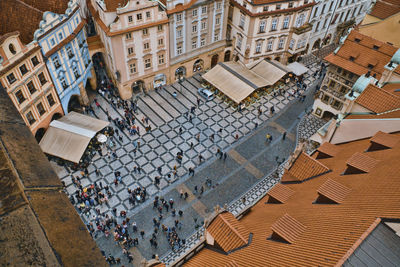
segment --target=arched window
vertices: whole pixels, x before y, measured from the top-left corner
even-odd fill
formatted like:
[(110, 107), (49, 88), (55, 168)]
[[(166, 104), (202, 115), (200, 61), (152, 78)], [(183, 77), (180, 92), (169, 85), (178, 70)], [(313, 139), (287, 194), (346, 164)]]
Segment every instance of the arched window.
[(9, 47), (9, 49), (12, 54), (16, 54), (16, 52), (15, 48), (13, 44), (10, 44)]

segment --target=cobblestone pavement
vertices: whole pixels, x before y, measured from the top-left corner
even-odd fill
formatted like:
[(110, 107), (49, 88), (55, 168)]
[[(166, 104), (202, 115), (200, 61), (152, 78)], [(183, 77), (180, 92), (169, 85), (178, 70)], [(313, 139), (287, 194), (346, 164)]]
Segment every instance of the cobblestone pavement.
[[(256, 104), (241, 112), (235, 112), (219, 99), (197, 105), (197, 89), (200, 85), (200, 76), (196, 75), (179, 84), (173, 84), (158, 92), (152, 91), (147, 95), (138, 97), (139, 112), (137, 121), (141, 128), (142, 136), (132, 136), (125, 132), (122, 142), (117, 141), (116, 147), (117, 159), (95, 156), (89, 168), (89, 177), (81, 180), (82, 186), (87, 186), (95, 182), (109, 185), (112, 193), (109, 203), (95, 206), (103, 213), (109, 215), (114, 207), (119, 211), (126, 210), (128, 216), (137, 222), (138, 226), (146, 229), (146, 238), (151, 235), (152, 228), (151, 221), (155, 214), (149, 206), (150, 200), (134, 207), (129, 204), (127, 188), (146, 187), (149, 196), (164, 195), (166, 199), (173, 198), (185, 214), (180, 220), (184, 226), (180, 232), (180, 237), (187, 238), (193, 231), (193, 219), (206, 217), (216, 204), (229, 203), (259, 181), (263, 174), (268, 173), (293, 150), (295, 143), (295, 130), (293, 122), (301, 112), (298, 108), (287, 111), (288, 115), (281, 118), (279, 111), (286, 108), (293, 98), (280, 96), (276, 97), (269, 96), (263, 97)], [(165, 237), (160, 237), (158, 250), (151, 249), (147, 240), (134, 250), (135, 262), (143, 257), (148, 259), (154, 254), (164, 255), (169, 249)], [(106, 109), (113, 118), (123, 116), (123, 110), (113, 108), (104, 98), (96, 96), (102, 108), (95, 108), (96, 117), (107, 121)], [(79, 175), (79, 173), (70, 173), (65, 169), (55, 166), (57, 173), (67, 186), (66, 190), (68, 194), (73, 194), (76, 189), (71, 180), (71, 175)], [(100, 235), (96, 237), (100, 248), (109, 253), (120, 255), (122, 250), (115, 246), (112, 240)], [(288, 131), (287, 142), (279, 143), (275, 139), (274, 146), (265, 147), (264, 141), (266, 131), (278, 137), (283, 131)], [(213, 178), (213, 188), (207, 188), (202, 201), (193, 194), (194, 186), (204, 184), (206, 177)], [(228, 158), (223, 165), (213, 156), (218, 148), (228, 152)], [(274, 106), (280, 120), (279, 124), (272, 118), (270, 125), (260, 126), (272, 116), (266, 110)], [(141, 121), (142, 116), (148, 117), (153, 131), (144, 134), (144, 126)], [(190, 123), (184, 115), (192, 106), (196, 106), (195, 115)], [(123, 183), (116, 186), (113, 183), (115, 170), (121, 172)], [(95, 218), (94, 208), (89, 214), (80, 214), (85, 224)], [(168, 180), (166, 174), (171, 172), (174, 165), (178, 165), (178, 177)], [(310, 74), (318, 68), (314, 65), (308, 67), (312, 70), (306, 75), (305, 84), (311, 84), (314, 80)], [(162, 178), (159, 186), (154, 185), (153, 178), (159, 175), (157, 169), (162, 166)], [(175, 155), (181, 149), (185, 154), (181, 165), (176, 164)], [(189, 198), (185, 201), (178, 198), (181, 189), (189, 194)], [(140, 148), (134, 156), (133, 139), (141, 142)], [(196, 167), (196, 175), (192, 178), (188, 177), (187, 172), (190, 167)], [(139, 174), (133, 172), (133, 166), (141, 166), (143, 172)], [(173, 224), (174, 219), (170, 215), (163, 224)], [(198, 158), (200, 153), (207, 161), (199, 165)], [(305, 105), (312, 105), (312, 97), (307, 97)], [(264, 113), (258, 117), (257, 107), (262, 107)], [(212, 133), (216, 134), (214, 142), (208, 138)], [(177, 99), (172, 96), (173, 91), (179, 92)], [(260, 125), (258, 130), (254, 132), (255, 122)], [(200, 134), (200, 143), (195, 138), (195, 134)], [(100, 170), (100, 176), (96, 176), (95, 169)], [(194, 143), (193, 149), (190, 148), (190, 142)], [(184, 131), (179, 134), (180, 126)], [(224, 191), (229, 187), (229, 194)], [(222, 134), (216, 132), (221, 128)], [(239, 140), (234, 139), (237, 133)], [(250, 140), (243, 143), (246, 138)], [(287, 84), (287, 88), (293, 85)], [(233, 150), (232, 144), (236, 144)]]

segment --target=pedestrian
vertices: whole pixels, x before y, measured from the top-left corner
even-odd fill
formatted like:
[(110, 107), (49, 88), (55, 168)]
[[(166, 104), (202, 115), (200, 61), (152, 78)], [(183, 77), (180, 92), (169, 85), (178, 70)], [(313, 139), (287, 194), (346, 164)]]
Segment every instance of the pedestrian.
[(204, 159), (204, 158), (200, 153), (198, 157), (199, 159), (199, 163), (201, 163)]
[(192, 123), (192, 116), (190, 114), (189, 118), (189, 122)]
[(238, 140), (239, 136), (237, 132), (235, 135), (235, 140)]
[(275, 111), (274, 106), (271, 106), (270, 111), (271, 115), (273, 115)]
[(188, 193), (186, 191), (184, 194), (184, 199), (185, 201), (188, 197)]
[(202, 195), (204, 191), (204, 187), (202, 186), (201, 185), (200, 191), (200, 195)]
[(222, 128), (219, 128), (218, 133), (221, 134), (222, 134)]
[(190, 144), (190, 148), (193, 149), (194, 145), (192, 141)]
[(179, 129), (179, 134), (182, 134), (183, 130), (181, 126)]
[(255, 126), (255, 130), (258, 126), (258, 123), (256, 121)]
[(262, 112), (262, 110), (260, 106), (258, 109), (258, 117), (261, 116)]
[(157, 169), (159, 174), (162, 175), (162, 168), (160, 165)]
[(223, 160), (225, 161), (227, 157), (227, 153), (225, 151), (223, 155)]
[(140, 234), (142, 238), (143, 240), (144, 238), (145, 233), (143, 229), (142, 231), (141, 229)]
[(200, 141), (200, 134), (199, 132), (196, 136), (196, 139), (199, 143)]
[(184, 211), (180, 210), (179, 209), (178, 214), (181, 218), (183, 214), (183, 212)]
[(283, 134), (282, 139), (283, 140), (285, 140), (286, 136), (286, 130)]
[(197, 193), (198, 189), (197, 184), (194, 188), (195, 193)]
[(180, 198), (182, 199), (184, 194), (182, 188), (180, 191)]
[(197, 105), (199, 106), (201, 102), (201, 101), (198, 97), (197, 99)]
[(189, 169), (189, 174), (190, 176), (194, 176), (195, 171), (194, 170), (191, 166)]

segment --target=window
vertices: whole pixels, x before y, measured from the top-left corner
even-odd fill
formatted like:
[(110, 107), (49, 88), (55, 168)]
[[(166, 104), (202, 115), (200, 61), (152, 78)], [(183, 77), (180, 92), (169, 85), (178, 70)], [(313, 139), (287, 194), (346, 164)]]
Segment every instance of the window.
[(192, 26), (192, 32), (195, 33), (197, 32), (197, 26), (198, 25), (194, 24)]
[(332, 11), (334, 1), (333, 3), (333, 0), (330, 4), (329, 11)]
[(207, 26), (207, 22), (205, 20), (201, 22), (201, 30), (205, 30)]
[(288, 7), (291, 8), (293, 7), (293, 2), (289, 2), (289, 3)]
[(182, 45), (178, 45), (177, 48), (176, 54), (179, 55), (183, 54), (182, 53)]
[(319, 7), (316, 7), (314, 13), (313, 17), (316, 17), (317, 16), (318, 8)]
[(55, 101), (52, 95), (53, 94), (49, 94), (47, 97), (47, 100), (50, 107), (54, 105), (55, 103)]
[(50, 39), (51, 46), (54, 46), (55, 45), (55, 41), (52, 37), (52, 39)]
[(128, 40), (132, 38), (132, 37), (131, 33), (127, 33), (126, 36), (127, 41)]
[(132, 16), (128, 16), (128, 21), (129, 23), (133, 22), (133, 17)]
[(129, 47), (128, 50), (128, 55), (132, 55), (134, 52), (134, 48), (133, 47)]
[(267, 51), (272, 51), (273, 45), (273, 39), (269, 39), (271, 40), (268, 40), (267, 45)]
[(37, 90), (34, 85), (32, 81), (31, 81), (27, 83), (27, 87), (31, 95), (33, 95)]
[(180, 29), (182, 28), (178, 29), (176, 35), (177, 35), (177, 39), (178, 38), (182, 37), (182, 29)]
[(47, 83), (47, 81), (42, 71), (38, 76), (38, 78), (42, 86)]
[(203, 6), (201, 9), (202, 13), (203, 14), (207, 13), (207, 6)]
[(197, 40), (193, 40), (192, 43), (192, 49), (196, 49), (197, 47)]
[(59, 33), (59, 39), (63, 39), (63, 34), (61, 33)]
[(271, 27), (271, 31), (273, 31), (277, 30), (278, 19), (276, 18), (275, 17), (272, 21)]
[(218, 17), (220, 16), (216, 17), (216, 22), (215, 23), (216, 25), (220, 25), (220, 17)]
[(222, 3), (221, 2), (217, 2), (216, 7), (218, 10), (221, 9)]
[(276, 6), (276, 10), (280, 10), (281, 8), (281, 4), (277, 4)]
[(283, 29), (288, 29), (289, 27), (289, 25), (290, 17), (288, 16), (284, 18), (283, 25)]
[(146, 18), (151, 18), (151, 14), (148, 10), (146, 13)]
[(242, 42), (242, 37), (243, 36), (239, 35), (237, 37), (237, 42), (236, 47), (240, 50), (241, 50)]
[(198, 15), (198, 10), (197, 9), (193, 9), (192, 12), (192, 16), (195, 17)]
[(265, 31), (266, 21), (262, 21), (260, 22), (259, 31), (260, 33), (264, 33)]
[(59, 69), (57, 68), (61, 67), (58, 56), (55, 56), (53, 59), (53, 63), (56, 69)]
[(162, 31), (163, 29), (163, 25), (158, 25), (157, 29), (159, 30), (157, 31)]
[(295, 40), (293, 39), (292, 38), (289, 44), (289, 48), (292, 49), (293, 49), (293, 48), (295, 44)]
[(130, 73), (132, 74), (136, 73), (137, 69), (136, 68), (136, 63), (132, 63), (129, 65)]
[(205, 38), (201, 38), (200, 43), (201, 48), (203, 45), (204, 47), (206, 40), (205, 42)]
[(305, 16), (304, 14), (300, 14), (298, 18), (297, 19), (296, 23), (296, 27), (300, 27), (304, 24)]
[(214, 33), (214, 41), (218, 41), (219, 39), (219, 31), (218, 31)]
[(161, 39), (158, 39), (158, 45), (161, 46), (165, 43), (163, 43), (163, 38), (159, 38)]
[(9, 51), (13, 54), (14, 54), (15, 56), (16, 52), (15, 48), (13, 44), (10, 44), (9, 47)]
[(242, 13), (240, 16), (240, 20), (239, 27), (243, 29), (244, 27), (245, 21), (245, 17)]
[(145, 69), (147, 69), (151, 67), (151, 59), (149, 58), (144, 60), (145, 64)]
[(261, 53), (261, 44), (262, 44), (259, 40), (256, 44), (255, 53)]
[(319, 29), (320, 23), (319, 21), (316, 25), (315, 31), (316, 33)]
[(323, 28), (325, 29), (327, 26), (329, 18), (327, 18), (324, 23)]
[(12, 73), (8, 75), (7, 78), (8, 82), (10, 85), (14, 83), (16, 80), (16, 79), (13, 73)]
[(278, 45), (278, 49), (282, 49), (284, 45), (284, 39), (282, 39), (284, 38), (280, 39)]
[(380, 49), (379, 48), (379, 46), (375, 45), (373, 45), (373, 49), (376, 50)]
[(62, 86), (64, 89), (68, 88), (68, 84), (67, 84), (64, 76), (63, 76), (61, 77), (60, 78), (60, 82)]
[(36, 105), (38, 111), (40, 116), (42, 116), (45, 112), (46, 114), (46, 111), (42, 103), (40, 101), (40, 103)]
[(27, 117), (26, 118), (28, 121), (30, 125), (34, 124), (36, 121), (31, 111), (27, 112), (25, 116)]
[(26, 74), (28, 71), (25, 64), (24, 64), (19, 67), (19, 68), (22, 75), (22, 76)]
[(37, 66), (39, 63), (38, 58), (35, 56), (31, 58), (31, 63), (32, 61), (33, 66)]
[(73, 68), (73, 72), (76, 79), (78, 79), (80, 76), (79, 71), (78, 73), (78, 69), (75, 65)]
[(144, 43), (144, 50), (149, 49), (149, 42), (145, 42), (147, 43)]
[(177, 22), (181, 22), (182, 20), (182, 14), (180, 13), (178, 14), (176, 14), (176, 20)]
[(137, 20), (142, 20), (142, 15), (143, 14), (139, 13), (137, 15)]
[(16, 97), (19, 104), (22, 104), (26, 99), (23, 94), (21, 90), (18, 90), (15, 94)]
[(158, 64), (161, 65), (165, 63), (164, 58), (164, 54), (160, 54), (158, 57)]
[(269, 6), (264, 6), (263, 9), (263, 11), (268, 11), (269, 10)]
[(142, 33), (143, 31), (143, 35), (148, 35), (148, 29), (143, 29)]
[(71, 59), (74, 55), (72, 51), (71, 46), (69, 46), (65, 49), (67, 50), (68, 57)]

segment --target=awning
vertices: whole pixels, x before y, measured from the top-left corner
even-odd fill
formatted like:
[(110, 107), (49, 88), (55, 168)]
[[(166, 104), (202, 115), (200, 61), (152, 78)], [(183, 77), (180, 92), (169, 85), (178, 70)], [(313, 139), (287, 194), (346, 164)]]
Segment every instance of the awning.
[(52, 121), (48, 129), (39, 144), (44, 153), (51, 155), (73, 162), (78, 163), (86, 149), (91, 139), (95, 136), (97, 132), (109, 125), (109, 122), (99, 120), (89, 116), (74, 112), (70, 112), (70, 113), (58, 120)]
[(299, 76), (309, 71), (309, 69), (302, 64), (297, 62), (294, 62), (287, 65), (288, 70), (289, 68), (291, 72), (297, 76)]
[(272, 60), (272, 61), (265, 59), (261, 59), (254, 62), (250, 63), (246, 65), (248, 69), (260, 76), (264, 78), (263, 79), (268, 81), (268, 85), (273, 85), (289, 72), (289, 69), (284, 65), (276, 61)]

